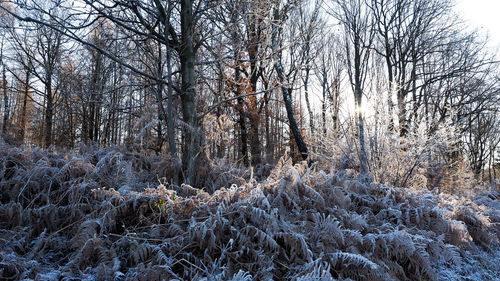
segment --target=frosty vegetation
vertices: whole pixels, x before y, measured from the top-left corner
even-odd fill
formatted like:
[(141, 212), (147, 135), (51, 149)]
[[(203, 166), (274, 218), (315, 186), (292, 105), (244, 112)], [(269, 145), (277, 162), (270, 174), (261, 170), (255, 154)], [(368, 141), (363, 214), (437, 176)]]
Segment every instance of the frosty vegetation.
[(425, 189), (403, 188), (374, 182), (359, 175), (353, 170), (334, 165), (328, 160), (319, 160), (309, 168), (305, 161), (294, 165), (289, 158), (283, 157), (264, 180), (258, 181), (242, 170), (226, 167), (212, 167), (208, 177), (217, 189), (212, 193), (186, 185), (177, 186), (159, 183), (153, 178), (171, 165), (168, 158), (143, 155), (118, 149), (95, 149), (82, 147), (79, 153), (49, 153), (39, 149), (30, 150), (2, 145), (0, 155), (2, 165), (0, 172), (1, 203), (0, 208), (0, 272), (6, 280), (259, 280), (456, 280), (469, 277), (476, 280), (496, 280), (499, 275), (500, 202), (497, 190), (483, 190), (479, 193), (460, 196)]
[(450, 0), (8, 0), (0, 2), (0, 280), (153, 280), (371, 280), (500, 280), (500, 62), (483, 34), (461, 20)]

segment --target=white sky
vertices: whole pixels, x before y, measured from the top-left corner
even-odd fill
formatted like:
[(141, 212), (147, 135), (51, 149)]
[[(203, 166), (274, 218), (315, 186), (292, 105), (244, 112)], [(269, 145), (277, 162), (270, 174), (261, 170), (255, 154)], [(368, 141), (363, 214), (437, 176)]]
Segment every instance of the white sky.
[(456, 0), (457, 6), (456, 4), (457, 13), (462, 16), (471, 27), (479, 29), (481, 33), (489, 35), (490, 47), (496, 49), (500, 47), (500, 0)]

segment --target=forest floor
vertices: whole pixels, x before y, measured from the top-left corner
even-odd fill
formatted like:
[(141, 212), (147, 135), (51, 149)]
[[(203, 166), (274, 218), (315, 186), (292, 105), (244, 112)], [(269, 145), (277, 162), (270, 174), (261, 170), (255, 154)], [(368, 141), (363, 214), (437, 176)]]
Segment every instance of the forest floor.
[(169, 185), (157, 176), (166, 174), (172, 169), (172, 161), (161, 156), (148, 156), (113, 148), (103, 149), (81, 148), (78, 153), (49, 152), (38, 149), (26, 149), (0, 144), (0, 280), (500, 280), (500, 204), (498, 191), (492, 190), (461, 196), (415, 189), (400, 188), (370, 181), (359, 176), (355, 171), (321, 163), (309, 167), (303, 163), (294, 165), (284, 157), (266, 176), (255, 180), (247, 171), (228, 166), (213, 166), (204, 176), (211, 192), (186, 185), (179, 186)]

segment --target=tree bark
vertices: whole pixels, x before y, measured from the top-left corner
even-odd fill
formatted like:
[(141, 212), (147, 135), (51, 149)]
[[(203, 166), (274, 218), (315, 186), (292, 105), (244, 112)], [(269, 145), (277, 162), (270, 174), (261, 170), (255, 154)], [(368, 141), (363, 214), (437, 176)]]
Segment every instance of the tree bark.
[(179, 49), (181, 80), (182, 78), (181, 93), (181, 98), (184, 126), (184, 141), (182, 161), (184, 176), (184, 183), (192, 185), (196, 183), (196, 175), (201, 143), (198, 128), (198, 122), (196, 113), (195, 94), (195, 50), (193, 40), (194, 21), (192, 7), (193, 3), (192, 0), (181, 0), (181, 32), (182, 42)]
[(308, 158), (308, 149), (306, 144), (304, 141), (301, 133), (295, 118), (291, 97), (291, 88), (284, 86), (285, 79), (282, 66), (281, 65), (281, 54), (279, 54), (276, 60), (275, 67), (279, 79), (282, 86), (281, 88), (287, 114), (290, 129), (294, 137), (295, 142), (297, 145), (300, 154), (304, 161)]
[(52, 85), (52, 70), (47, 70), (46, 81), (45, 85), (46, 97), (46, 105), (45, 120), (44, 147), (47, 148), (52, 144), (52, 126), (54, 107)]
[[(243, 98), (237, 98), (237, 109), (239, 114), (238, 123), (240, 131), (240, 155), (239, 157), (243, 163), (244, 166), (249, 166), (248, 145), (248, 137), (245, 117), (246, 115), (244, 107), (244, 103)], [(236, 87), (236, 96), (240, 96), (242, 94), (241, 87), (241, 81), (239, 65), (240, 63), (239, 56), (239, 52), (236, 48), (235, 53), (236, 66), (234, 70)]]
[(399, 113), (398, 114), (399, 123), (400, 131), (400, 135), (401, 137), (405, 137), (407, 135), (408, 131), (407, 113), (406, 102), (406, 92), (403, 90), (399, 90), (397, 96)]
[(22, 143), (24, 143), (25, 138), (26, 124), (27, 120), (26, 119), (27, 111), (27, 107), (29, 95), (29, 76), (30, 78), (29, 70), (27, 70), (26, 73), (26, 79), (24, 83), (24, 87), (23, 102), (21, 110), (21, 127), (20, 138)]
[(290, 129), (292, 132), (300, 154), (303, 160), (307, 160), (308, 156), (308, 149), (306, 144), (303, 139), (302, 135), (298, 126), (294, 115), (291, 97), (291, 89), (287, 87), (282, 87), (282, 92), (286, 110), (287, 111), (287, 115), (289, 122)]
[(361, 62), (362, 58), (361, 41), (359, 37), (358, 30), (355, 30), (354, 39), (354, 89), (354, 93), (356, 112), (358, 127), (358, 138), (360, 149), (359, 156), (360, 160), (361, 172), (367, 175), (368, 171), (367, 156), (366, 151), (364, 133), (364, 125), (362, 107), (362, 96), (363, 92), (362, 87), (362, 64)]
[(283, 27), (280, 18), (279, 7), (275, 7), (274, 14), (274, 19), (278, 24), (275, 23), (273, 26), (272, 43), (272, 47), (273, 51), (277, 52), (274, 67), (276, 71), (279, 81), (281, 85), (282, 93), (286, 111), (289, 123), (290, 131), (292, 132), (296, 144), (300, 154), (303, 160), (307, 160), (309, 154), (307, 146), (303, 138), (299, 128), (294, 114), (291, 96), (291, 89), (285, 85), (286, 80), (282, 64), (282, 54), (279, 50), (279, 29)]
[[(250, 123), (250, 142), (251, 160), (252, 166), (260, 165), (262, 161), (261, 157), (262, 151), (259, 133), (260, 121), (260, 115), (256, 95), (249, 96), (250, 103), (248, 116)], [(249, 29), (249, 44), (247, 47), (250, 63), (250, 72), (251, 70), (250, 82), (251, 92), (255, 93), (257, 89), (258, 75), (257, 58), (259, 47), (258, 33), (259, 33), (255, 16), (252, 16), (252, 18)]]
[(309, 79), (310, 68), (308, 66), (305, 71), (304, 83), (305, 99), (309, 117), (309, 125), (312, 137), (313, 136), (314, 138), (314, 118), (313, 113), (310, 102), (309, 97), (308, 85)]
[(7, 84), (5, 66), (2, 62), (3, 69), (2, 70), (2, 75), (3, 81), (2, 81), (4, 105), (3, 123), (2, 124), (1, 136), (5, 141), (6, 139), (7, 128), (9, 116), (9, 107), (8, 102), (9, 104), (8, 97)]

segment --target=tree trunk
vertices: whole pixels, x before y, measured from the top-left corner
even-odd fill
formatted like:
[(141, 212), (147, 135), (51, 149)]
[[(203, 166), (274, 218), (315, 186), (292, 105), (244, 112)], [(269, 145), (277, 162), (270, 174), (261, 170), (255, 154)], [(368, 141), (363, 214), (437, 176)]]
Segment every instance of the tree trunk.
[(182, 82), (181, 89), (181, 98), (184, 126), (184, 142), (182, 160), (184, 175), (184, 183), (192, 185), (196, 183), (196, 176), (201, 143), (198, 128), (198, 122), (196, 114), (195, 94), (195, 52), (193, 40), (194, 23), (192, 7), (192, 0), (181, 0), (181, 28), (182, 44), (179, 50), (180, 63), (181, 65), (180, 69)]
[(291, 97), (291, 89), (283, 86), (282, 88), (282, 92), (286, 110), (287, 111), (287, 115), (289, 122), (290, 129), (294, 137), (294, 139), (300, 154), (304, 161), (308, 156), (308, 149), (306, 144), (303, 139), (302, 135), (298, 126), (294, 115), (292, 102)]
[(368, 171), (367, 156), (366, 152), (364, 134), (364, 125), (362, 107), (362, 79), (361, 50), (362, 46), (358, 35), (355, 35), (354, 44), (354, 93), (356, 112), (358, 127), (358, 138), (360, 149), (359, 155), (360, 161), (361, 172), (367, 175)]
[(176, 145), (175, 134), (174, 114), (173, 110), (174, 106), (173, 102), (172, 73), (170, 46), (167, 45), (167, 50), (166, 48), (167, 55), (166, 60), (167, 58), (167, 83), (168, 81), (167, 90), (167, 130), (169, 146), (171, 157), (176, 161), (173, 173), (173, 183), (177, 185), (179, 184), (179, 169), (182, 167), (178, 167), (177, 162), (178, 156), (177, 143)]
[(46, 82), (45, 86), (46, 90), (46, 101), (45, 124), (45, 134), (44, 147), (47, 148), (51, 145), (52, 141), (52, 126), (54, 107), (53, 101), (52, 84), (52, 71), (48, 70), (46, 77)]
[(93, 134), (94, 132), (94, 127), (95, 107), (95, 94), (93, 91), (90, 93), (90, 97), (88, 105), (89, 110), (88, 115), (88, 122), (87, 129), (88, 137), (87, 137), (90, 142), (93, 142), (94, 138)]
[[(260, 45), (260, 39), (259, 39), (261, 31), (259, 26), (261, 19), (254, 15), (250, 15), (248, 26), (248, 40), (247, 51), (250, 64), (250, 89), (251, 93), (255, 93), (257, 90), (257, 84), (259, 75), (258, 71), (259, 71), (257, 64), (257, 58)], [(251, 161), (253, 167), (262, 163), (261, 154), (262, 154), (261, 143), (259, 135), (260, 119), (257, 97), (254, 95), (249, 97), (248, 116), (250, 124), (250, 143)]]
[(243, 111), (243, 103), (242, 99), (238, 99), (238, 107), (239, 117), (238, 121), (240, 132), (240, 151), (241, 155), (239, 157), (243, 162), (244, 166), (248, 166), (249, 164), (248, 149), (248, 141), (247, 130), (245, 120), (245, 114)]
[[(248, 147), (248, 139), (245, 116), (246, 116), (244, 107), (244, 103), (243, 98), (237, 98), (237, 108), (239, 115), (238, 121), (240, 132), (240, 153), (239, 158), (243, 163), (245, 167), (249, 166)], [(240, 96), (242, 94), (241, 87), (241, 81), (239, 65), (240, 63), (238, 50), (235, 50), (235, 54), (236, 66), (234, 70), (236, 86), (236, 96)]]
[(388, 107), (389, 127), (389, 131), (395, 130), (394, 129), (393, 108), (394, 107), (393, 103), (393, 99), (394, 79), (392, 64), (390, 59), (392, 52), (389, 45), (387, 34), (385, 34), (385, 57), (388, 74), (388, 98), (387, 96), (388, 102)]
[[(157, 85), (155, 93), (157, 116), (158, 121), (156, 130), (157, 134), (156, 146), (155, 149), (157, 153), (161, 153), (163, 145), (163, 131), (162, 124), (165, 120), (165, 109), (163, 105), (163, 95), (164, 83), (159, 82)], [(158, 50), (158, 54), (156, 68), (156, 75), (160, 80), (163, 76), (163, 63), (161, 43), (157, 43)]]
[(87, 118), (88, 120), (87, 106), (85, 101), (82, 101), (82, 130), (81, 137), (85, 145), (87, 145), (89, 144), (88, 137), (88, 123)]
[(331, 91), (328, 95), (330, 99), (331, 105), (331, 110), (333, 125), (333, 129), (335, 133), (337, 133), (339, 129), (340, 124), (339, 123), (339, 107), (340, 89), (339, 80), (335, 78), (333, 79), (331, 87)]
[(304, 161), (308, 158), (308, 149), (306, 144), (304, 141), (301, 133), (295, 118), (291, 97), (291, 89), (283, 85), (285, 79), (281, 63), (281, 55), (279, 53), (275, 64), (275, 68), (277, 72), (279, 80), (282, 85), (281, 89), (289, 123), (289, 126), (300, 154)]
[[(233, 46), (234, 72), (234, 86), (235, 88), (234, 93), (236, 97), (238, 97), (242, 94), (240, 66), (242, 65), (241, 58), (241, 39), (240, 41), (241, 36), (238, 32), (238, 13), (231, 13), (231, 22), (232, 28), (231, 37)], [(248, 144), (248, 139), (245, 116), (244, 102), (243, 98), (238, 98), (237, 103), (236, 109), (238, 113), (238, 117), (239, 139), (238, 143), (239, 145), (239, 149), (234, 149), (236, 157), (237, 162), (242, 162), (245, 167), (249, 167)], [(236, 128), (235, 131), (236, 134)]]
[(8, 96), (7, 85), (6, 74), (5, 69), (5, 65), (1, 64), (3, 65), (3, 71), (2, 69), (3, 77), (3, 83), (2, 85), (3, 89), (4, 109), (3, 121), (2, 125), (1, 136), (5, 141), (6, 137), (7, 129), (9, 114)]
[(250, 127), (250, 142), (251, 160), (252, 166), (256, 166), (261, 164), (262, 160), (261, 154), (262, 150), (261, 147), (261, 143), (259, 133), (260, 116), (257, 109), (252, 109), (252, 111), (249, 115)]
[(322, 96), (322, 109), (321, 113), (322, 119), (322, 125), (323, 137), (325, 137), (327, 136), (326, 117), (326, 105), (327, 101), (326, 96), (326, 90), (323, 83)]
[(312, 137), (313, 136), (314, 138), (314, 118), (313, 113), (310, 102), (309, 97), (308, 85), (309, 79), (309, 74), (310, 70), (308, 66), (305, 71), (304, 84), (305, 97), (306, 105), (308, 111), (309, 119), (309, 125)]
[[(262, 153), (260, 137), (259, 138), (260, 117), (259, 110), (257, 102), (257, 97), (254, 95), (249, 97), (250, 103), (250, 107), (249, 111), (248, 116), (250, 123), (250, 142), (251, 160), (252, 166), (260, 165), (262, 161), (261, 156)], [(251, 44), (248, 48), (248, 52), (250, 61), (250, 67), (251, 73), (250, 82), (251, 92), (255, 93), (257, 89), (258, 71), (256, 63), (258, 48), (258, 43), (256, 38), (256, 34), (251, 34)]]
[(24, 86), (24, 89), (23, 102), (21, 110), (21, 126), (21, 130), (20, 134), (21, 142), (24, 143), (26, 127), (26, 122), (27, 122), (26, 118), (27, 112), (27, 107), (29, 95), (29, 71), (26, 71), (26, 78)]
[(397, 96), (399, 113), (398, 114), (399, 123), (400, 131), (400, 135), (401, 137), (405, 137), (407, 135), (408, 131), (407, 113), (406, 104), (406, 92), (403, 91), (405, 90), (399, 90)]
[[(281, 53), (282, 52), (278, 51), (279, 39), (278, 24), (275, 24), (273, 29), (272, 42), (272, 49), (277, 52), (277, 54), (274, 67), (278, 76), (278, 79), (281, 84), (282, 93), (286, 111), (289, 123), (290, 130), (294, 137), (295, 142), (297, 145), (300, 154), (304, 161), (308, 158), (308, 149), (306, 143), (305, 143), (295, 118), (291, 97), (291, 89), (284, 84), (286, 80), (283, 69), (281, 59)], [(274, 20), (279, 22), (280, 18), (278, 7), (276, 7), (274, 13)]]
[[(273, 159), (273, 150), (274, 144), (272, 143), (271, 136), (271, 130), (270, 126), (271, 126), (270, 122), (269, 105), (269, 100), (268, 96), (266, 96), (264, 101), (265, 119), (265, 128), (266, 148), (266, 155), (265, 159), (267, 163), (272, 163)], [(266, 91), (268, 90), (266, 86)]]
[[(166, 44), (166, 55), (167, 77), (167, 106), (166, 121), (168, 140), (171, 157), (177, 162), (178, 156), (178, 151), (176, 142), (176, 138), (174, 116), (173, 90), (171, 50), (173, 49), (168, 40), (165, 40)], [(164, 20), (164, 29), (163, 31), (165, 38), (169, 38), (170, 17), (171, 9), (171, 2), (167, 0), (167, 5), (166, 9), (167, 13)], [(179, 182), (179, 168), (176, 163), (173, 174), (173, 183), (177, 185)], [(162, 53), (161, 47), (159, 44), (159, 54), (160, 62), (158, 66), (159, 73), (158, 77), (162, 77), (161, 53)], [(163, 106), (161, 93), (158, 102), (159, 109), (161, 110), (163, 117), (165, 117), (164, 107)], [(183, 5), (188, 5), (190, 8), (191, 2), (183, 3)], [(188, 17), (192, 12), (187, 10)], [(163, 91), (163, 86), (161, 88)]]
[(361, 110), (360, 109), (362, 105), (361, 97), (361, 93), (359, 92), (356, 96), (356, 105), (358, 129), (358, 139), (360, 147), (360, 162), (361, 172), (365, 174), (369, 173), (368, 172), (367, 156), (365, 143), (364, 130), (364, 125), (363, 114)]

